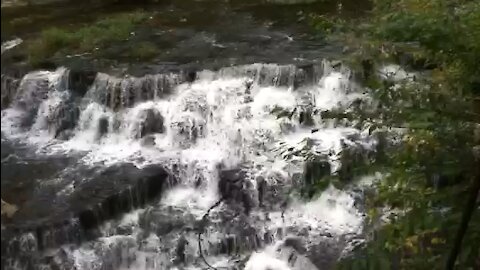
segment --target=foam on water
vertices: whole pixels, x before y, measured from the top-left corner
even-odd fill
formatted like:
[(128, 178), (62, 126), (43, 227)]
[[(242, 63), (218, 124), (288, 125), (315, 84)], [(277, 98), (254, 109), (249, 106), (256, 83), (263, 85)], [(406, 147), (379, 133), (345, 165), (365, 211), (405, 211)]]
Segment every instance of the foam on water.
[(245, 266), (245, 270), (266, 270), (270, 269), (281, 270), (315, 270), (317, 269), (308, 258), (296, 252), (293, 248), (284, 246), (285, 242), (283, 241), (277, 241), (277, 242), (266, 247), (261, 251), (254, 252), (250, 257)]
[(320, 229), (324, 232), (330, 232), (339, 235), (343, 233), (359, 233), (362, 228), (362, 215), (354, 206), (354, 199), (344, 191), (341, 191), (330, 186), (326, 191), (321, 194), (319, 198), (305, 204), (301, 203), (298, 203), (291, 208), (285, 213), (286, 219), (289, 219), (292, 224), (299, 223), (307, 223), (310, 227)]
[(245, 270), (265, 270), (269, 269), (282, 270), (291, 270), (291, 269), (286, 261), (275, 257), (274, 255), (270, 254), (271, 252), (266, 251), (259, 253), (255, 252), (250, 258), (246, 265)]

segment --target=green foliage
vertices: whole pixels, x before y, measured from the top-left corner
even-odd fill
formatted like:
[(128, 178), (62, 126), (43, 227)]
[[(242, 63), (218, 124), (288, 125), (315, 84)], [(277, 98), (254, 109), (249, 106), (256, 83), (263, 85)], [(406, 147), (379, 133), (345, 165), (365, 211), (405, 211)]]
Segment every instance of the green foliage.
[(333, 17), (324, 15), (310, 14), (307, 18), (308, 23), (312, 26), (317, 33), (320, 33), (324, 35), (345, 30), (347, 26), (346, 21), (342, 19), (337, 17)]
[[(377, 83), (378, 87), (370, 92), (379, 103), (373, 112), (356, 111), (348, 116), (358, 119), (366, 126), (372, 126), (376, 129), (385, 130), (393, 128), (401, 128), (401, 139), (397, 144), (389, 146), (383, 159), (377, 159), (374, 168), (384, 173), (384, 179), (376, 184), (375, 193), (367, 198), (369, 213), (369, 224), (374, 235), (369, 242), (357, 255), (363, 258), (354, 257), (342, 262), (338, 269), (415, 269), (442, 268), (459, 223), (464, 201), (457, 198), (466, 197), (470, 181), (474, 174), (475, 162), (472, 154), (474, 125), (464, 113), (473, 109), (469, 99), (461, 96), (452, 97), (452, 93), (445, 92), (431, 78), (415, 82), (407, 81), (394, 86), (388, 83)], [(475, 231), (469, 233), (465, 246), (470, 252), (459, 259), (459, 269), (468, 269), (474, 265), (474, 255), (479, 246), (479, 234)], [(389, 216), (389, 222), (378, 229), (380, 215), (384, 209), (391, 209), (395, 214)], [(358, 260), (365, 260), (365, 264), (358, 264)]]
[(399, 1), (383, 0), (377, 0), (374, 21), (375, 27), (371, 28), (373, 38), (394, 43), (418, 43), (419, 53), (429, 57), (434, 61), (438, 63), (442, 70), (457, 70), (453, 72), (446, 72), (455, 83), (450, 86), (464, 90), (472, 91), (472, 83), (477, 82), (480, 68), (480, 24), (480, 2), (476, 1), (448, 0), (403, 0)]
[[(136, 26), (147, 19), (148, 14), (143, 12), (135, 12), (116, 15), (105, 19), (100, 20), (91, 25), (81, 27), (77, 29), (50, 28), (45, 30), (41, 33), (40, 37), (30, 43), (28, 47), (29, 59), (32, 64), (36, 64), (56, 55), (57, 53), (61, 54), (80, 53), (98, 53), (97, 51), (104, 47), (107, 47), (114, 42), (119, 42), (129, 39)], [(147, 48), (148, 45), (143, 45), (146, 52), (143, 56), (151, 54), (153, 50), (151, 46)]]
[[(372, 167), (382, 172), (385, 177), (377, 183), (373, 192), (367, 196), (369, 239), (351, 258), (343, 259), (338, 269), (443, 269), (454, 240), (464, 206), (466, 196), (477, 164), (472, 153), (474, 124), (479, 122), (472, 100), (480, 94), (480, 2), (464, 0), (374, 0), (374, 8), (370, 17), (362, 23), (356, 22), (339, 29), (342, 40), (350, 49), (351, 66), (358, 70), (364, 85), (368, 86), (376, 104), (370, 107), (356, 108), (349, 113), (322, 112), (322, 118), (346, 119), (358, 122), (360, 127), (369, 128), (371, 132), (390, 131), (400, 139), (386, 146), (382, 158), (375, 157)], [(455, 269), (478, 269), (480, 265), (480, 220), (478, 210), (471, 222)], [(365, 69), (367, 59), (373, 71), (387, 62), (396, 62), (404, 66), (422, 72), (414, 80), (394, 81), (370, 74)], [(335, 27), (331, 21), (320, 18), (317, 30), (324, 33)]]
[(67, 46), (71, 46), (74, 41), (71, 36), (67, 33), (57, 28), (50, 28), (50, 29), (43, 31), (41, 35), (41, 39), (36, 40), (28, 45), (28, 50), (29, 60), (32, 64), (36, 64), (40, 62), (46, 58), (54, 55), (58, 51), (63, 48)]

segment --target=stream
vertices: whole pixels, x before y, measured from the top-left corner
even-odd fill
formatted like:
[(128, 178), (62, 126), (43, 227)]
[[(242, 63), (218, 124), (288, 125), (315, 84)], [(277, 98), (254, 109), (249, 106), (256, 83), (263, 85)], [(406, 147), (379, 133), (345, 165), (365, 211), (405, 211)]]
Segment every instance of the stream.
[[(16, 77), (2, 64), (2, 171), (2, 213), (4, 200), (19, 208), (8, 221), (2, 217), (2, 269), (177, 269), (318, 270), (333, 269), (337, 261), (365, 239), (362, 189), (353, 184), (341, 190), (331, 186), (308, 200), (298, 193), (310, 180), (310, 167), (322, 168), (320, 178), (338, 174), (347, 167), (341, 161), (345, 151), (358, 160), (376, 151), (376, 139), (366, 131), (357, 129), (355, 123), (324, 118), (321, 112), (332, 111), (348, 112), (356, 104), (370, 101), (350, 69), (338, 62), (342, 48), (310, 33), (275, 10), (316, 10), (321, 4), (282, 6), (188, 1), (190, 5), (177, 3), (156, 6), (156, 12), (169, 23), (179, 19), (185, 23), (167, 24), (148, 31), (148, 39), (162, 45), (165, 53), (148, 63), (109, 62), (102, 66), (87, 57), (80, 57), (50, 70), (33, 70)], [(5, 55), (15, 46), (5, 43)], [(307, 154), (318, 158), (306, 159)]]

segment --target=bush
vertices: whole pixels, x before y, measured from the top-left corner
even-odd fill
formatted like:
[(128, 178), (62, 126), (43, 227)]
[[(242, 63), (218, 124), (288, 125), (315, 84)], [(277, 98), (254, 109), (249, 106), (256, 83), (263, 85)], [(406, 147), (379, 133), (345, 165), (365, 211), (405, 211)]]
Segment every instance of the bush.
[[(474, 125), (479, 122), (473, 102), (480, 94), (480, 2), (464, 0), (375, 0), (372, 15), (361, 24), (351, 24), (349, 29), (345, 28), (342, 34), (356, 56), (356, 66), (362, 70), (362, 61), (369, 60), (373, 67), (383, 66), (384, 62), (405, 61), (423, 73), (413, 82), (404, 82), (392, 88), (392, 83), (374, 76), (364, 80), (378, 104), (372, 117), (361, 119), (362, 111), (355, 111), (350, 114), (365, 126), (386, 130), (393, 128), (402, 128), (403, 138), (387, 152), (385, 158), (376, 162), (373, 167), (382, 172), (385, 177), (367, 197), (369, 241), (351, 257), (338, 264), (338, 269), (444, 269), (446, 258), (452, 249), (466, 200), (458, 200), (468, 195), (477, 164), (471, 150), (475, 144), (473, 136)], [(480, 227), (477, 210), (468, 228), (455, 269), (479, 269)], [(393, 210), (386, 225), (380, 218), (384, 209)], [(320, 19), (320, 32), (324, 28), (331, 29), (333, 23)], [(428, 65), (428, 71), (421, 69)]]

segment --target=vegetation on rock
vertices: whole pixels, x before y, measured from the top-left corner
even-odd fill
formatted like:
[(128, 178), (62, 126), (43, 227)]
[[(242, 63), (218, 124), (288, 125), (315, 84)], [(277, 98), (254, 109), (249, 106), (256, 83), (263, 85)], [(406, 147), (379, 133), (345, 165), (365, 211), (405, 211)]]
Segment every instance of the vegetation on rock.
[[(93, 24), (74, 29), (57, 28), (55, 27), (44, 30), (37, 39), (31, 41), (28, 47), (29, 61), (34, 65), (46, 60), (57, 55), (74, 54), (100, 54), (102, 50), (116, 42), (125, 41), (135, 35), (134, 31), (137, 26), (148, 19), (148, 14), (143, 12), (128, 13), (118, 14), (98, 21)], [(152, 56), (155, 52), (151, 45), (145, 44), (138, 49), (145, 49), (145, 52), (134, 51), (136, 56), (143, 58)]]

